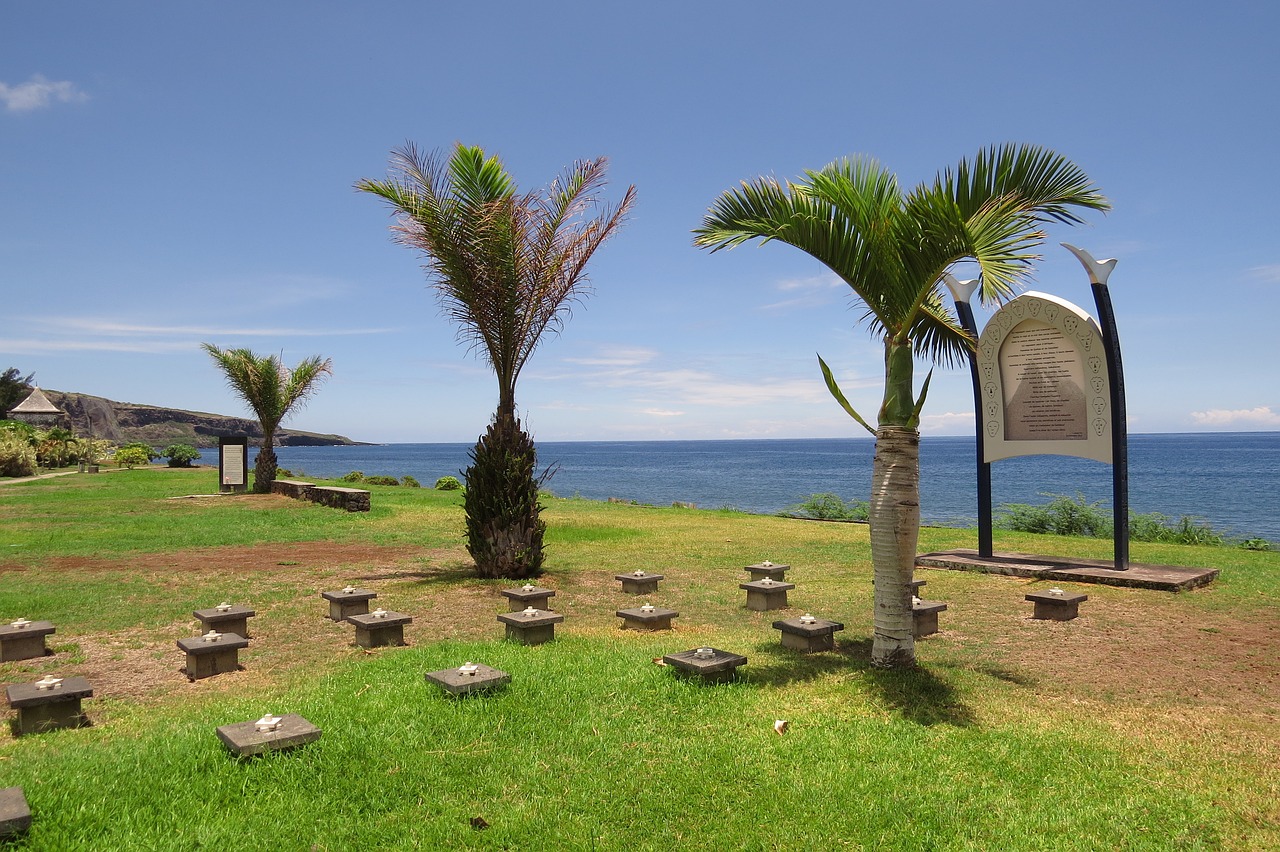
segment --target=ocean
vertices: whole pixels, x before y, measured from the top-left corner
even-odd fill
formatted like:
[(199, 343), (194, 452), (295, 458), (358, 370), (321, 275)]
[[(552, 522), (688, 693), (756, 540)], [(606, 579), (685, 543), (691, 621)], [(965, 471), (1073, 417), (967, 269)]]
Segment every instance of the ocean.
[[(679, 501), (705, 508), (734, 508), (751, 513), (776, 513), (819, 493), (834, 493), (847, 500), (868, 498), (874, 442), (869, 438), (687, 441), (538, 442), (539, 464), (559, 466), (546, 487), (559, 496), (603, 500), (611, 498), (663, 506)], [(1147, 434), (1130, 436), (1130, 507), (1137, 513), (1159, 512), (1175, 520), (1188, 514), (1235, 538), (1263, 538), (1280, 543), (1280, 432), (1246, 433)], [(460, 477), (472, 444), (412, 444), (276, 448), (280, 465), (303, 477), (331, 478), (356, 470), (368, 475), (413, 476), (427, 488), (445, 474)], [(1077, 496), (1111, 507), (1112, 466), (1073, 457), (1035, 456), (1000, 461), (993, 465), (993, 504), (1044, 504), (1054, 495)], [(925, 524), (970, 527), (976, 525), (976, 480), (973, 437), (924, 437), (921, 444), (921, 515)], [(216, 450), (206, 450), (204, 460), (216, 463)]]

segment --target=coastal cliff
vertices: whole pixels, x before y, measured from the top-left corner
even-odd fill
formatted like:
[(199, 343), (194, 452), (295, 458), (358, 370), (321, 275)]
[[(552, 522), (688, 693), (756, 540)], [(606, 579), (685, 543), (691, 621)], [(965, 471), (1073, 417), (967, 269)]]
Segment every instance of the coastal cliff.
[[(219, 437), (235, 435), (261, 439), (261, 428), (256, 420), (210, 413), (189, 411), (116, 401), (85, 394), (43, 390), (49, 400), (67, 413), (75, 434), (104, 438), (117, 444), (138, 441), (154, 447), (162, 448), (174, 443), (183, 443), (198, 447), (216, 447)], [(276, 431), (276, 443), (280, 446), (305, 446), (356, 445), (360, 443), (344, 436), (281, 428)]]

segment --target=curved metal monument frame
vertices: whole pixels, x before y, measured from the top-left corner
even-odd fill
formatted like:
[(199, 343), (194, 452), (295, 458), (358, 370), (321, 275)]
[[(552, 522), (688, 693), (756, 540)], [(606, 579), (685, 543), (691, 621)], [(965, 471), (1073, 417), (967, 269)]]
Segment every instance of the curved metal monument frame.
[(945, 280), (956, 302), (958, 318), (978, 343), (970, 358), (975, 406), (978, 493), (979, 555), (992, 557), (991, 462), (1034, 453), (1086, 457), (1113, 465), (1113, 521), (1116, 570), (1128, 568), (1128, 480), (1127, 419), (1120, 348), (1107, 282), (1116, 260), (1096, 261), (1088, 252), (1064, 243), (1088, 272), (1100, 320), (1096, 321), (1073, 303), (1038, 291), (1023, 294), (998, 309), (979, 336), (969, 301), (978, 281), (961, 282), (948, 275)]

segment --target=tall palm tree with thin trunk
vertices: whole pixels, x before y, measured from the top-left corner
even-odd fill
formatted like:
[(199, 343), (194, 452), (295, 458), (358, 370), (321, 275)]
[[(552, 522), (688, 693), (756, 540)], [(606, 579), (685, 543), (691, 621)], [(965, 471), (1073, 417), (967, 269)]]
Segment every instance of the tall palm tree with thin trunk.
[(384, 180), (361, 179), (355, 188), (382, 197), (397, 216), (393, 231), (398, 242), (422, 252), (446, 314), (458, 324), (461, 337), (482, 353), (498, 379), (498, 406), (492, 423), (473, 451), (465, 498), (468, 548), (481, 576), (523, 578), (542, 573), (544, 524), (539, 518), (535, 447), (516, 416), (515, 389), (521, 371), (548, 329), (560, 330), (574, 300), (587, 294), (586, 264), (598, 247), (617, 230), (635, 200), (632, 186), (616, 206), (600, 204), (597, 193), (605, 184), (606, 160), (579, 161), (544, 190), (521, 194), (500, 160), (477, 147), (457, 145), (449, 158), (421, 153), (411, 144), (392, 152), (390, 175)]
[(874, 429), (847, 403), (825, 361), (818, 361), (829, 389), (845, 410), (876, 437), (870, 512), (870, 528), (875, 591), (872, 663), (886, 668), (914, 665), (911, 583), (919, 531), (919, 420), (932, 372), (925, 378), (917, 395), (914, 386), (915, 359), (950, 365), (965, 357), (975, 344), (942, 298), (943, 279), (958, 262), (973, 262), (980, 272), (980, 297), (987, 305), (1008, 299), (1030, 271), (1047, 222), (1082, 223), (1079, 210), (1109, 210), (1109, 203), (1078, 166), (1040, 146), (1010, 145), (989, 148), (904, 193), (894, 175), (870, 158), (842, 159), (794, 183), (759, 177), (719, 196), (695, 232), (694, 244), (714, 251), (752, 241), (778, 241), (797, 247), (821, 261), (844, 281), (865, 310), (863, 321), (883, 340), (885, 372), (883, 400)]
[(279, 357), (274, 355), (260, 356), (246, 348), (222, 349), (210, 343), (201, 343), (202, 347), (211, 357), (222, 372), (232, 390), (249, 406), (259, 421), (262, 431), (262, 442), (255, 464), (254, 493), (269, 493), (278, 468), (274, 447), (275, 434), (282, 420), (317, 391), (322, 380), (332, 374), (332, 360), (318, 355), (307, 358), (291, 369), (285, 367)]

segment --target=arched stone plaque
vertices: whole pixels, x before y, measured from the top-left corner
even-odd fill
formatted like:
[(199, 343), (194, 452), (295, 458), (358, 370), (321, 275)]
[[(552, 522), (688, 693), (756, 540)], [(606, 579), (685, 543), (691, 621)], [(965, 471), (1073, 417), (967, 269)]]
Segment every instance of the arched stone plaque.
[(1108, 463), (1113, 462), (1110, 378), (1100, 329), (1094, 319), (1074, 304), (1049, 294), (1029, 291), (1006, 304), (993, 315), (979, 338), (976, 359), (981, 392), (979, 427), (983, 432), (984, 462), (1026, 455), (1052, 454), (1082, 457)]

